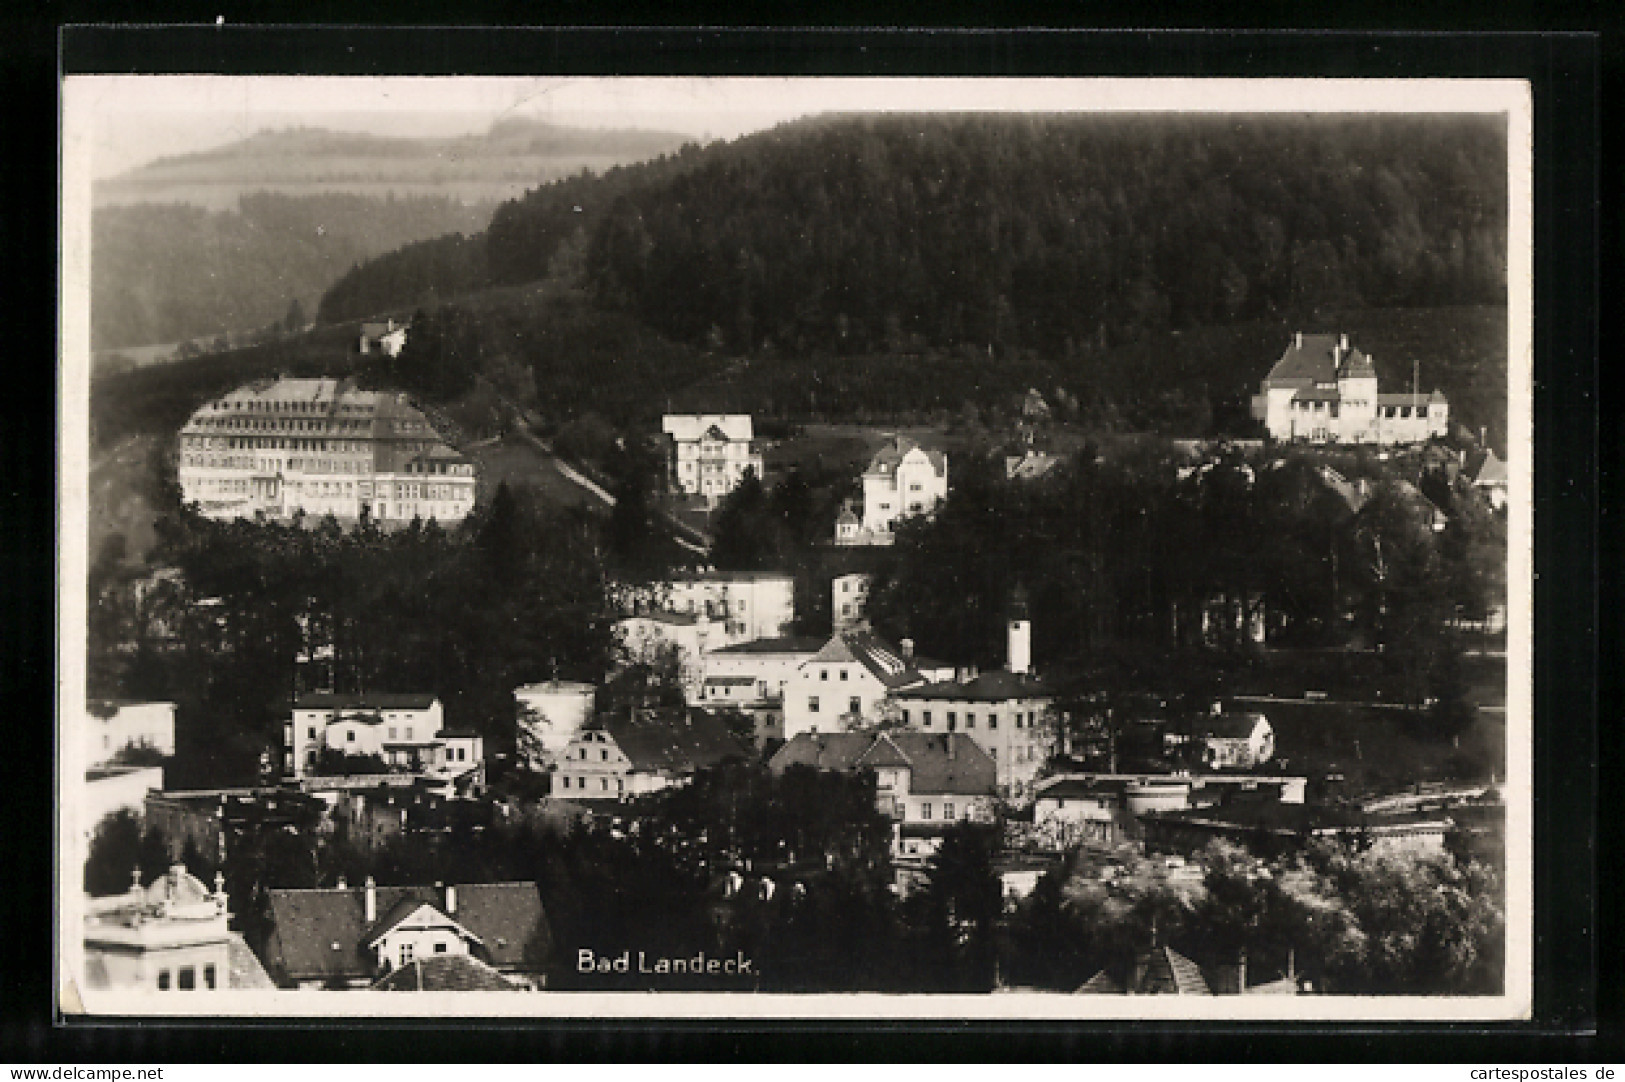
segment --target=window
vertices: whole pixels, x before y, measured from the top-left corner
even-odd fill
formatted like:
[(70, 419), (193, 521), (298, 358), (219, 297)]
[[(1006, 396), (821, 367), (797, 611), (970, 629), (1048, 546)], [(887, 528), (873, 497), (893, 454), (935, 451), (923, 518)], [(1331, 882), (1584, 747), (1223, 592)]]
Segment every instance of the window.
[(932, 817), (932, 804), (929, 802), (923, 802), (920, 806), (921, 820), (930, 820)]
[(561, 787), (564, 789), (570, 789), (570, 780), (568, 776), (561, 776)]
[(608, 778), (600, 778), (601, 787), (601, 791), (608, 791)]
[(829, 677), (829, 673), (827, 669), (820, 669), (820, 680), (827, 681)]
[(997, 716), (993, 713), (989, 713), (987, 721), (988, 721), (988, 729), (996, 729), (998, 722)]
[(603, 748), (605, 749), (601, 749), (601, 759), (606, 762), (609, 758), (608, 748)]
[(975, 729), (975, 714), (967, 712), (966, 717), (966, 729)]
[(313, 726), (307, 728), (307, 739), (315, 740), (316, 736), (316, 728)]
[(356, 739), (356, 735), (355, 730), (351, 729), (346, 731), (346, 741), (353, 743)]
[(849, 700), (849, 713), (858, 714), (862, 714), (862, 705), (860, 697), (856, 696), (852, 696)]
[(945, 802), (943, 808), (943, 818), (949, 820), (955, 819), (955, 805), (951, 802)]
[(400, 964), (403, 966), (412, 962), (414, 955), (414, 945), (410, 942), (405, 942), (400, 945), (399, 954)]
[(579, 758), (586, 761), (588, 753), (588, 749), (584, 748), (579, 749)]
[(949, 732), (955, 731), (957, 727), (957, 714), (953, 711), (948, 711), (946, 715), (946, 727)]
[(930, 728), (932, 723), (932, 717), (931, 712), (927, 710), (928, 711), (922, 711), (922, 725), (926, 728)]
[(196, 971), (194, 966), (185, 966), (178, 969), (177, 989), (182, 990), (196, 990)]
[(839, 678), (842, 682), (848, 680), (848, 671), (844, 668), (839, 671)]
[(444, 954), (448, 952), (448, 945), (443, 941), (434, 943), (434, 953), (439, 954)]
[(397, 727), (391, 726), (388, 730), (388, 735), (391, 740), (397, 739)]
[(169, 990), (171, 986), (171, 975), (169, 970), (165, 969), (159, 971), (157, 978), (157, 986), (159, 990)]
[(617, 792), (624, 792), (624, 779), (616, 779), (616, 786)]
[(409, 726), (405, 730), (405, 737), (408, 741), (413, 739), (413, 728)]
[(903, 709), (901, 712), (901, 720), (904, 726), (908, 726), (910, 723), (910, 713), (908, 709)]
[(989, 749), (990, 758), (996, 762), (998, 751), (999, 750), (995, 747)]
[(814, 713), (819, 712), (819, 699), (816, 695), (808, 698), (808, 706), (809, 712)]
[(204, 986), (207, 990), (214, 990), (217, 986), (217, 978), (215, 965), (211, 964), (206, 964), (203, 969)]

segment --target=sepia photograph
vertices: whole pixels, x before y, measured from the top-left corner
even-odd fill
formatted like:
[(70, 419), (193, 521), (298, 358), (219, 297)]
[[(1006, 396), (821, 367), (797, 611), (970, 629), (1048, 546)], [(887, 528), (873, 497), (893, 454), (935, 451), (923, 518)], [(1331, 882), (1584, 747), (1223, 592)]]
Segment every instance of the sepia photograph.
[(60, 1011), (91, 1016), (323, 1016), (1514, 1020), (1530, 1017), (1533, 983), (1531, 102), (1518, 80), (192, 76), (68, 75), (62, 82), (57, 986)]

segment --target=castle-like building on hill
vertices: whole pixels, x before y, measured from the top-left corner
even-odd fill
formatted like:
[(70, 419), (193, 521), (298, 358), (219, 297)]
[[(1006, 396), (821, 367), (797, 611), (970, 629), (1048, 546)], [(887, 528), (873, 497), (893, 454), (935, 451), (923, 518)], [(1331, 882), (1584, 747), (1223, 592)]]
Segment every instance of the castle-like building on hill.
[(461, 521), (474, 509), (477, 480), (475, 463), (447, 445), (423, 414), (397, 392), (357, 390), (347, 379), (269, 379), (246, 385), (195, 410), (180, 433), (178, 477), (185, 502), (197, 504), (203, 514), (216, 519), (254, 518), (289, 519), (301, 512), (312, 522), (330, 514), (342, 522), (356, 522), (364, 514), (384, 526), (434, 519), (444, 524)]
[(1390, 444), (1418, 443), (1448, 434), (1449, 400), (1438, 389), (1424, 397), (1417, 392), (1379, 393), (1377, 376), (1370, 357), (1349, 345), (1348, 335), (1306, 334), (1299, 332), (1260, 385), (1260, 392), (1252, 398), (1252, 416), (1265, 424), (1273, 440), (1290, 441)]

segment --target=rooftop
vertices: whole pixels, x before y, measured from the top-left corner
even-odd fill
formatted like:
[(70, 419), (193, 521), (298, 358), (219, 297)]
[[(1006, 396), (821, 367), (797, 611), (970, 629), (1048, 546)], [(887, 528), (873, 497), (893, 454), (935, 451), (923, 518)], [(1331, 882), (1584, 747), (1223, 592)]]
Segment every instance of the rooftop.
[(293, 703), (295, 709), (356, 710), (427, 710), (437, 703), (437, 697), (429, 693), (401, 693), (337, 694), (329, 692), (309, 692), (296, 697)]
[(999, 702), (1020, 699), (1048, 698), (1052, 694), (1042, 680), (1029, 674), (1015, 674), (1001, 669), (982, 673), (969, 681), (939, 681), (898, 691), (895, 697), (900, 699)]
[(798, 636), (757, 639), (726, 646), (710, 652), (714, 654), (739, 655), (778, 654), (816, 654), (827, 641), (819, 637)]

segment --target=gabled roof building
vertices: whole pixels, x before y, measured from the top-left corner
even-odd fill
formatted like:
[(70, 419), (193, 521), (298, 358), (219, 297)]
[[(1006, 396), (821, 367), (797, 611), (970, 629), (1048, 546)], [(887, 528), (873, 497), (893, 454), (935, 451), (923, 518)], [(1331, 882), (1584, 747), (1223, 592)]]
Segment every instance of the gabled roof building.
[(717, 502), (741, 482), (748, 470), (762, 479), (764, 464), (761, 448), (754, 439), (752, 416), (744, 414), (666, 414), (662, 421), (662, 431), (666, 444), (668, 473), (672, 489), (685, 494), (701, 496), (711, 503)]
[(1423, 397), (1415, 387), (1410, 393), (1379, 393), (1377, 374), (1369, 356), (1350, 346), (1347, 335), (1298, 333), (1262, 382), (1252, 402), (1252, 416), (1264, 424), (1275, 441), (1291, 441), (1390, 444), (1419, 443), (1448, 433), (1449, 403), (1437, 389)]
[(360, 887), (305, 889), (273, 889), (269, 891), (271, 926), (265, 949), (265, 967), (281, 988), (364, 988), (420, 959), (468, 955), (512, 979), (532, 985), (538, 982), (551, 953), (551, 940), (541, 899), (534, 882), (517, 882), (432, 886), (379, 887), (370, 878)]
[(705, 710), (691, 707), (674, 712), (635, 709), (628, 714), (605, 713), (585, 724), (570, 743), (554, 775), (555, 795), (578, 801), (621, 800), (685, 783), (696, 771), (734, 759), (747, 759), (748, 754), (721, 719)]

